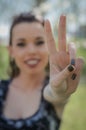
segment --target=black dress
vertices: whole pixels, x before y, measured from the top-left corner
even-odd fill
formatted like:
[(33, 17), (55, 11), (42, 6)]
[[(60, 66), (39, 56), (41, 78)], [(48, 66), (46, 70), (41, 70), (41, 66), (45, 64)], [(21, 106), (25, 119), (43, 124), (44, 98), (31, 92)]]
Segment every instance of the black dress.
[[(60, 125), (60, 121), (58, 117), (57, 117), (54, 109), (52, 105), (53, 104), (51, 104), (43, 98), (43, 95), (41, 98), (40, 106), (38, 110), (35, 114), (30, 117), (23, 119), (10, 119), (6, 118), (3, 114), (3, 109), (4, 103), (6, 99), (6, 97), (9, 87), (8, 87), (10, 82), (12, 81), (10, 80), (4, 80), (0, 81), (0, 130), (58, 130)], [(46, 79), (45, 82), (44, 86), (48, 83), (48, 79)], [(43, 89), (42, 92), (43, 94)]]

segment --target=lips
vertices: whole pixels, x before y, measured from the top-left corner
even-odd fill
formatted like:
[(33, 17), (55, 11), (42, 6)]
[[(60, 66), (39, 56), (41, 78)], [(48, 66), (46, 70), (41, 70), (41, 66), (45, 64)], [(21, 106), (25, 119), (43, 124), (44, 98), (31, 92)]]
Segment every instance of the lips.
[(35, 67), (37, 64), (38, 66), (38, 64), (40, 61), (40, 59), (30, 59), (24, 62), (30, 67)]

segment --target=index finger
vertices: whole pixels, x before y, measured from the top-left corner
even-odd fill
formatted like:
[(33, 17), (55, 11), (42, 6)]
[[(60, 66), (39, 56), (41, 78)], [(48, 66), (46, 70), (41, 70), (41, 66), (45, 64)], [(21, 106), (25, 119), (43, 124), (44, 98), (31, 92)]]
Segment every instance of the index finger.
[(47, 43), (50, 55), (51, 54), (52, 54), (56, 52), (56, 47), (54, 38), (52, 32), (51, 26), (49, 20), (46, 20), (45, 23), (45, 27), (44, 25), (46, 38), (47, 39)]
[(60, 18), (58, 30), (58, 47), (59, 51), (66, 51), (66, 16), (65, 15), (61, 15)]

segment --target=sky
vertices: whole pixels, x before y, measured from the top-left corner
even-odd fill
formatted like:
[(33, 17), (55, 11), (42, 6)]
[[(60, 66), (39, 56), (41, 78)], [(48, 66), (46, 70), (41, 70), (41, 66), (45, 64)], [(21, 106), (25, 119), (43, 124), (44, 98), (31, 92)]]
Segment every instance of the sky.
[[(58, 1), (57, 3), (57, 0), (46, 0), (49, 1), (49, 3), (44, 5), (46, 6), (43, 8), (48, 8), (47, 11), (48, 12), (46, 16), (44, 17), (47, 18), (48, 18), (53, 26), (54, 26), (55, 21), (57, 20), (57, 23), (59, 18), (59, 17), (61, 13), (64, 13), (64, 9), (65, 7), (66, 9), (68, 5), (69, 6), (68, 0), (66, 0), (59, 4), (62, 4), (62, 7), (64, 3), (64, 8), (60, 8), (62, 9), (59, 8), (59, 10), (57, 6), (57, 8), (54, 8), (58, 5), (56, 4), (60, 1), (58, 0)], [(81, 15), (79, 19), (79, 22), (82, 24), (86, 24), (86, 18), (84, 13), (82, 9), (82, 7), (85, 11), (86, 9), (86, 3), (85, 5), (86, 1), (84, 0), (78, 0), (79, 3), (76, 4), (79, 4), (79, 8), (80, 8)], [(9, 26), (7, 26), (3, 21), (1, 25), (0, 23), (0, 36), (3, 37), (7, 37), (9, 32)], [(77, 29), (78, 25), (76, 27), (76, 23), (73, 22), (73, 21), (69, 21), (71, 22), (71, 27), (69, 23), (68, 25), (68, 27), (71, 31), (75, 31)], [(23, 4), (23, 8), (21, 8), (21, 6), (17, 9), (20, 10), (20, 13), (23, 9), (23, 11), (26, 10), (27, 10), (27, 4)], [(17, 11), (15, 9), (13, 13)], [(31, 2), (29, 5), (30, 7)], [(9, 1), (11, 0), (7, 0)], [(72, 16), (71, 17), (72, 19)]]

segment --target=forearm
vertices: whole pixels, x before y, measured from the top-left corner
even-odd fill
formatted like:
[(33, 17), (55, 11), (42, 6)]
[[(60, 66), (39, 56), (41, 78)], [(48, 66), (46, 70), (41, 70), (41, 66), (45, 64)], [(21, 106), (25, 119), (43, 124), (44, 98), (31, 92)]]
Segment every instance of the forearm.
[(44, 98), (48, 101), (52, 103), (55, 109), (57, 114), (60, 119), (62, 118), (62, 114), (65, 106), (69, 98), (69, 95), (65, 94), (66, 83), (65, 82), (61, 85), (60, 89), (56, 88), (50, 86), (50, 84), (47, 85), (44, 90)]

